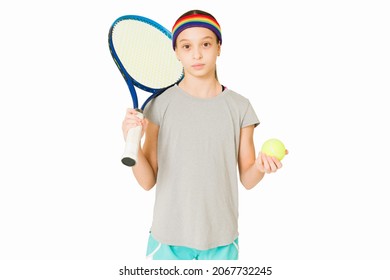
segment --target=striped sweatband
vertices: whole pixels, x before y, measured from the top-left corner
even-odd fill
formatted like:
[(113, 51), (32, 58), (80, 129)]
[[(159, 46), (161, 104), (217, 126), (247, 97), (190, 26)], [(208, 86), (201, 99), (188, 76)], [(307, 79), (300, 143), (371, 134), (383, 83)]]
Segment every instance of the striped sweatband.
[(176, 45), (176, 40), (179, 34), (184, 30), (188, 28), (195, 27), (201, 27), (206, 28), (214, 32), (220, 43), (221, 44), (222, 44), (222, 40), (221, 29), (219, 23), (213, 18), (209, 16), (200, 14), (196, 14), (192, 15), (189, 15), (178, 19), (174, 25), (172, 29), (172, 39), (173, 49), (175, 49)]

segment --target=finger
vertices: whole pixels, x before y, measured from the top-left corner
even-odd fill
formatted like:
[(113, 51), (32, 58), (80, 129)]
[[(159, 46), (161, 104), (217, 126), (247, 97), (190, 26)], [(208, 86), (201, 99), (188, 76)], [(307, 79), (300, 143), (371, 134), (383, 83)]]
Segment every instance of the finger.
[(136, 115), (130, 112), (129, 111), (126, 115), (124, 120), (127, 121), (131, 120), (132, 121), (142, 122), (140, 121), (143, 120)]
[(276, 169), (277, 169), (272, 157), (267, 155), (265, 155), (265, 160), (264, 158), (265, 164), (264, 162), (265, 167), (268, 172), (266, 173), (271, 173), (276, 171)]
[(276, 169), (275, 171), (278, 169), (282, 168), (283, 165), (282, 164), (280, 160), (275, 157), (272, 157), (272, 159)]
[(265, 173), (264, 167), (262, 161), (261, 153), (259, 153), (257, 158), (255, 162), (256, 166), (260, 172)]
[(142, 122), (142, 120), (134, 116), (128, 116), (130, 117), (126, 117), (123, 121), (125, 123), (137, 123), (141, 124)]
[(142, 126), (141, 120), (139, 120), (131, 118), (129, 118), (125, 119), (122, 123), (122, 128), (126, 130), (130, 129), (128, 128), (133, 128), (137, 126)]
[(126, 113), (125, 118), (134, 118), (138, 116), (132, 112), (127, 112), (127, 115)]
[(133, 114), (134, 109), (130, 108), (127, 108), (126, 111), (126, 116)]
[(262, 153), (261, 156), (265, 172), (268, 173), (270, 173), (271, 169), (268, 161), (267, 156), (266, 154)]
[(270, 173), (271, 173), (275, 172), (277, 169), (276, 165), (272, 157), (267, 157), (268, 162), (270, 170), (269, 169)]
[(282, 167), (282, 163), (275, 157), (271, 157), (270, 165), (271, 169), (271, 172), (275, 172)]
[(137, 113), (137, 110), (133, 108), (127, 108), (127, 110), (125, 111), (132, 113)]
[(137, 116), (138, 114), (138, 112), (133, 108), (128, 108), (126, 111), (126, 117), (133, 116)]
[(139, 126), (142, 126), (142, 123), (138, 121), (127, 121), (124, 123), (125, 127), (132, 128)]

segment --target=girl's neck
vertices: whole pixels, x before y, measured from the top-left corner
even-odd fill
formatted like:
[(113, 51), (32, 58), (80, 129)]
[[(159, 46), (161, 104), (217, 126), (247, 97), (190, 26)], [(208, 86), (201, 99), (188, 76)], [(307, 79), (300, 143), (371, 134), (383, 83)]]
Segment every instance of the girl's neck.
[(211, 98), (216, 96), (221, 93), (222, 89), (222, 87), (218, 80), (214, 79), (205, 79), (193, 77), (185, 77), (179, 84), (178, 86), (183, 90), (189, 94), (195, 97), (200, 98)]

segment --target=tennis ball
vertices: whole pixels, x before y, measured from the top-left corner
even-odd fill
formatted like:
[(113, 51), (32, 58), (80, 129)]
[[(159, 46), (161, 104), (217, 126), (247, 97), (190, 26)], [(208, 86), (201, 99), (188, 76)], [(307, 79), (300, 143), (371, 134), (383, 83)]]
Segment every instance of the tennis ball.
[(284, 157), (286, 153), (286, 150), (284, 145), (280, 140), (274, 138), (272, 139), (266, 140), (262, 146), (261, 151), (266, 154), (270, 156), (273, 156), (280, 160), (282, 160)]

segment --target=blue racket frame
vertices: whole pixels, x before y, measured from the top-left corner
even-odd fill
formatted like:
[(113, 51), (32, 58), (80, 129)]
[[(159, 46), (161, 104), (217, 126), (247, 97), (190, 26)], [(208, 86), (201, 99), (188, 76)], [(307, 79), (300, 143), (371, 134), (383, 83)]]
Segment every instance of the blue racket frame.
[[(173, 85), (163, 88), (152, 88), (142, 84), (129, 75), (118, 56), (115, 50), (112, 38), (114, 28), (117, 23), (123, 20), (134, 20), (143, 22), (150, 25), (154, 27), (163, 33), (167, 37), (172, 40), (172, 35), (170, 31), (158, 23), (148, 18), (142, 16), (136, 15), (126, 15), (120, 17), (114, 21), (109, 31), (108, 40), (109, 47), (111, 55), (126, 82), (132, 97), (133, 102), (133, 106), (135, 109), (139, 109), (138, 99), (136, 91), (134, 85), (142, 90), (152, 93), (152, 95), (148, 97), (140, 109), (143, 111), (148, 102), (163, 92)], [(183, 79), (185, 73), (183, 73), (176, 83)]]

